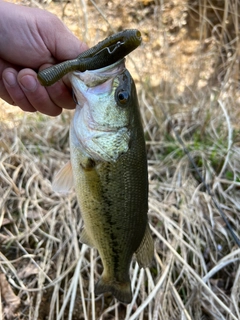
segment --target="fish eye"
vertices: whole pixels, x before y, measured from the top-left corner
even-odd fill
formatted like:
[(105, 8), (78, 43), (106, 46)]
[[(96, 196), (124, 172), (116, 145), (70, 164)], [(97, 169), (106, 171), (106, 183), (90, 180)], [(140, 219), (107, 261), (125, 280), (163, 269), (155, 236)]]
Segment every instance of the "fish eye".
[(121, 106), (122, 104), (122, 106), (128, 102), (129, 98), (129, 92), (127, 91), (121, 90), (123, 91), (118, 92), (117, 97), (120, 104)]

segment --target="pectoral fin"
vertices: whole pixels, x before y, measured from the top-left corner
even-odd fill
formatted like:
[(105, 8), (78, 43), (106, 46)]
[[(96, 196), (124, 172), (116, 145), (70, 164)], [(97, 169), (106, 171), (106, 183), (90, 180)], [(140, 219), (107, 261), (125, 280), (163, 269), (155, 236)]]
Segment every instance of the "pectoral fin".
[(154, 253), (154, 245), (153, 240), (151, 234), (149, 225), (147, 225), (145, 233), (141, 243), (139, 247), (135, 253), (136, 257), (138, 263), (140, 268), (145, 268), (150, 266), (152, 262)]
[(69, 192), (73, 185), (73, 175), (72, 168), (70, 160), (63, 168), (61, 168), (54, 178), (52, 185), (52, 187), (53, 191), (61, 193), (65, 193)]

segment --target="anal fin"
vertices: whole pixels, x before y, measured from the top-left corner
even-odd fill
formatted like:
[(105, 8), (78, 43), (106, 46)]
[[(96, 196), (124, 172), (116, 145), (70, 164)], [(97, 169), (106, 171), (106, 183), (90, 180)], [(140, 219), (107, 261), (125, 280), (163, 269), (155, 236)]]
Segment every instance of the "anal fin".
[(151, 233), (149, 225), (147, 224), (146, 230), (143, 238), (141, 243), (139, 247), (135, 252), (136, 258), (140, 268), (144, 268), (149, 267), (152, 263), (154, 252), (154, 244)]
[(91, 238), (88, 234), (85, 228), (83, 228), (80, 235), (80, 242), (85, 244), (89, 246), (90, 247), (95, 247), (93, 242)]

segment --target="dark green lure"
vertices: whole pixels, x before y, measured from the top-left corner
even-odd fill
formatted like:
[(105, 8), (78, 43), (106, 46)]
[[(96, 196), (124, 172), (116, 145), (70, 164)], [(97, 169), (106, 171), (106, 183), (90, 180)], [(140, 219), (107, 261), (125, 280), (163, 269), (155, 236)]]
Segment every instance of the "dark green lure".
[(72, 71), (79, 71), (83, 72), (87, 70), (93, 70), (105, 67), (114, 63), (123, 58), (128, 54), (139, 46), (141, 42), (141, 34), (139, 30), (133, 29), (128, 29), (113, 35), (100, 42), (95, 46), (80, 54), (77, 58), (70, 60), (65, 61), (56, 65), (50, 67), (43, 70), (38, 73), (38, 79), (40, 83), (44, 86), (49, 86), (60, 80), (63, 76)]

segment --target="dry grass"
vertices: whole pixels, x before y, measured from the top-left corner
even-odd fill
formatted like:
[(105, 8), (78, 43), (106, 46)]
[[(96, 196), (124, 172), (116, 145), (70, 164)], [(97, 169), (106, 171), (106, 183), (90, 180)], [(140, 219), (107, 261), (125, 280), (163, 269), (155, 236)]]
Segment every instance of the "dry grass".
[[(146, 135), (149, 164), (149, 182), (150, 186), (149, 217), (156, 250), (154, 264), (150, 269), (140, 270), (134, 261), (131, 267), (131, 274), (134, 297), (132, 303), (127, 306), (120, 304), (109, 295), (95, 299), (93, 286), (102, 269), (97, 252), (79, 243), (79, 232), (82, 222), (74, 192), (64, 197), (53, 193), (51, 189), (52, 177), (69, 158), (68, 130), (72, 112), (66, 112), (54, 119), (39, 114), (27, 115), (5, 106), (1, 110), (0, 176), (0, 319), (47, 319), (51, 320), (106, 319), (194, 320), (213, 319), (240, 320), (240, 249), (233, 240), (224, 222), (178, 141), (171, 125), (182, 139), (238, 237), (240, 226), (240, 196), (239, 77), (240, 43), (236, 35), (239, 28), (239, 9), (237, 0), (222, 2), (223, 6), (218, 9), (219, 1), (146, 1), (134, 0), (127, 6), (120, 1), (96, 1), (96, 5), (82, 0), (83, 7), (77, 1), (72, 4), (50, 3), (45, 6), (61, 16), (64, 8), (64, 20), (81, 38), (85, 36), (90, 46), (105, 37), (110, 29), (109, 24), (116, 30), (120, 28), (139, 28), (143, 34), (144, 44), (127, 61), (128, 68), (136, 81)], [(79, 22), (86, 27), (78, 28)], [(100, 13), (104, 13), (105, 21)]]

